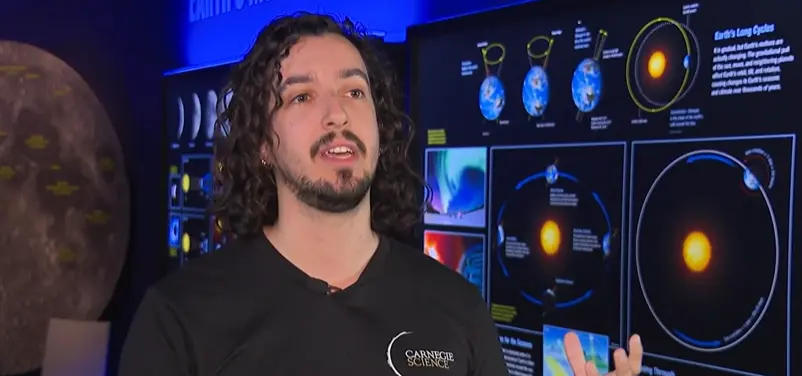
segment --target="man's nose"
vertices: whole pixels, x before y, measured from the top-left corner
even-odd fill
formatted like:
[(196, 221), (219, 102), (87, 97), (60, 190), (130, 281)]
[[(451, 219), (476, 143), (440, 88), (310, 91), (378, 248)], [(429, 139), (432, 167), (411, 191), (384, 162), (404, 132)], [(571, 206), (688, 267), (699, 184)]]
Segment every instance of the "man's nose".
[(326, 128), (330, 128), (334, 127), (338, 128), (347, 126), (349, 122), (348, 115), (340, 99), (335, 96), (332, 96), (325, 99), (324, 103), (325, 109), (325, 114), (323, 120), (323, 126)]

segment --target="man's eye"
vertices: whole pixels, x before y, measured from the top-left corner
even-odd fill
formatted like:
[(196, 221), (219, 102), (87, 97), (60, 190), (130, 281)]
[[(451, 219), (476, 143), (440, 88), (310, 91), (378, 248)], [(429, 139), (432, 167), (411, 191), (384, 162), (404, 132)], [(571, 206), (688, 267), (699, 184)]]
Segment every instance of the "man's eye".
[(293, 103), (304, 103), (308, 101), (309, 99), (309, 95), (307, 94), (302, 94), (294, 97), (293, 98), (291, 101)]
[(365, 92), (359, 89), (349, 90), (349, 95), (353, 97), (354, 98), (364, 98), (365, 96)]

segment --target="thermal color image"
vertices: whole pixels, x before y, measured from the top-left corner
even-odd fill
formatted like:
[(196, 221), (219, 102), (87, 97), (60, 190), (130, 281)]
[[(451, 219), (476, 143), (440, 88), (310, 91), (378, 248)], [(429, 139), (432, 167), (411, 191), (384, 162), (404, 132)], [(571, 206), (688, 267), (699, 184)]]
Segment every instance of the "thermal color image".
[(425, 170), (426, 182), (431, 189), (429, 197), (430, 201), (425, 211), (424, 222), (428, 225), (443, 225), (480, 228), (485, 226), (485, 196), (487, 161), (486, 148), (445, 148), (443, 149), (427, 149), (426, 154)]
[(481, 235), (444, 232), (428, 230), (424, 234), (424, 250), (426, 254), (446, 266), (462, 275), (469, 281), (478, 287), (484, 296), (485, 288), (485, 254), (484, 237)]

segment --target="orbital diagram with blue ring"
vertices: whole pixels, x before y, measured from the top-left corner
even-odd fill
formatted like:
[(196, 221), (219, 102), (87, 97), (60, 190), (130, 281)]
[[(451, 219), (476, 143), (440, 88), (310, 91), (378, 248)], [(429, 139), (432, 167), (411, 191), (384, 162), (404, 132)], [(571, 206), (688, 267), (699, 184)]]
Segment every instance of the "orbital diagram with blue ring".
[[(492, 238), (490, 300), (494, 305), (514, 307), (515, 317), (509, 317), (509, 324), (537, 330), (538, 323), (546, 323), (599, 333), (617, 338), (620, 326), (611, 327), (605, 323), (618, 322), (618, 309), (602, 308), (620, 299), (619, 283), (621, 266), (620, 249), (621, 238), (624, 162), (627, 147), (623, 143), (545, 146), (526, 148), (491, 148), (493, 175), (491, 196), (492, 206)], [(600, 320), (596, 322), (583, 321), (576, 311), (595, 310)]]
[[(656, 339), (652, 350), (655, 354), (716, 353), (731, 349), (748, 355), (761, 347), (751, 342), (754, 337), (779, 338), (786, 335), (782, 330), (770, 331), (765, 323), (786, 320), (789, 241), (790, 168), (795, 139), (791, 136), (780, 136), (662, 142), (634, 142), (632, 158), (632, 218), (630, 330)], [(716, 365), (733, 369), (744, 369), (737, 357), (727, 357), (733, 361)]]

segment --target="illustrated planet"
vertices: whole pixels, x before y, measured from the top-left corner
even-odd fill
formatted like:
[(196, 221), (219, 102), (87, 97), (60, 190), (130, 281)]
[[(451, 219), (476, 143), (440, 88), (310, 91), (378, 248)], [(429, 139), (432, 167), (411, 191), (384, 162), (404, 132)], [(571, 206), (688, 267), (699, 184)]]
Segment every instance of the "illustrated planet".
[(537, 65), (530, 68), (524, 80), (522, 91), (522, 98), (525, 109), (529, 115), (537, 117), (542, 116), (549, 102), (550, 92), (548, 76), (542, 67)]
[(572, 96), (574, 103), (578, 110), (585, 113), (594, 110), (599, 103), (602, 92), (602, 75), (600, 66), (598, 62), (589, 58), (585, 58), (577, 66), (572, 77)]
[(27, 373), (39, 369), (43, 359), (48, 323), (51, 318), (94, 321), (98, 319), (110, 300), (123, 265), (129, 237), (129, 187), (120, 144), (111, 122), (99, 100), (78, 73), (58, 58), (35, 46), (9, 41), (0, 41), (0, 209), (0, 253), (0, 375)]
[(494, 121), (499, 118), (506, 103), (506, 96), (504, 87), (502, 82), (496, 75), (490, 75), (484, 79), (480, 87), (479, 98), (479, 106), (483, 117), (490, 121)]

